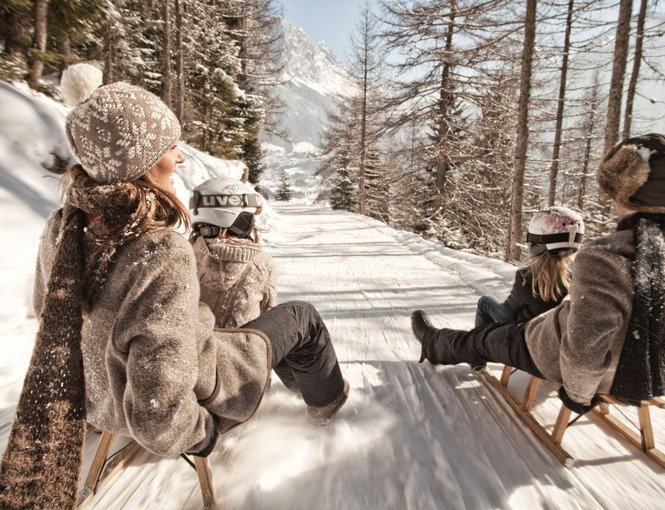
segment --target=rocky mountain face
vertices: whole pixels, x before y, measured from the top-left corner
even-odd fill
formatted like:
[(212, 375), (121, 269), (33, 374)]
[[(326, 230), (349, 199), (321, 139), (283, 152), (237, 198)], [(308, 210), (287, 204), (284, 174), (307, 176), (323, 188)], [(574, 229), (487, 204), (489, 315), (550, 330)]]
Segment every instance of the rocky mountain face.
[(268, 135), (263, 143), (265, 170), (260, 181), (263, 188), (274, 192), (277, 188), (281, 171), (285, 171), (290, 177), (295, 200), (310, 202), (316, 197), (320, 186), (313, 174), (316, 169), (321, 135), (325, 125), (327, 113), (335, 109), (339, 98), (354, 93), (354, 86), (351, 76), (344, 65), (323, 42), (313, 43), (303, 29), (283, 21), (285, 60), (287, 64), (282, 72), (281, 83), (277, 88), (277, 94), (285, 106), (281, 124), (288, 133), (288, 139)]

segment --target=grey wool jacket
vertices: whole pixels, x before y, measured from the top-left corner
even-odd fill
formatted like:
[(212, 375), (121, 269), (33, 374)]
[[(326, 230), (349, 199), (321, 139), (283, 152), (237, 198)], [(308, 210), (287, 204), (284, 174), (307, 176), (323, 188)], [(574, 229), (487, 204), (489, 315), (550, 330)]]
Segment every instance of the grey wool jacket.
[(572, 267), (573, 280), (570, 290), (570, 300), (528, 322), (525, 331), (525, 339), (534, 363), (547, 379), (563, 384), (568, 395), (576, 402), (589, 403), (595, 393), (609, 393), (617, 367), (631, 316), (634, 296), (632, 269), (635, 253), (633, 230), (618, 230), (607, 236), (587, 243), (578, 253)]
[(197, 269), (201, 290), (201, 301), (208, 305), (213, 313), (218, 327), (240, 327), (276, 305), (277, 294), (275, 280), (275, 268), (271, 257), (262, 250), (261, 246), (247, 239), (207, 239), (198, 236), (193, 244), (197, 265)]
[[(260, 332), (252, 330), (214, 330), (214, 317), (208, 307), (199, 302), (199, 286), (193, 249), (183, 236), (170, 229), (151, 230), (128, 242), (119, 249), (100, 296), (92, 309), (83, 311), (82, 345), (87, 421), (97, 428), (133, 437), (140, 445), (157, 454), (168, 455), (199, 451), (208, 444), (213, 434), (213, 413), (218, 419), (217, 430), (221, 433), (250, 418), (258, 406), (268, 383), (271, 367), (271, 349), (269, 340)], [(38, 257), (33, 301), (36, 314), (40, 314), (60, 230), (61, 214), (59, 210), (50, 217), (41, 240)]]

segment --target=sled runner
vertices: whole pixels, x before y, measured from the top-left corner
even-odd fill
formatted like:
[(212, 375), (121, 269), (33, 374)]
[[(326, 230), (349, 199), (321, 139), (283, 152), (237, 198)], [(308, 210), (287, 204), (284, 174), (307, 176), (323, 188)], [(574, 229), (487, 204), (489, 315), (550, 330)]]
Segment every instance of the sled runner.
[[(109, 432), (102, 432), (94, 457), (83, 488), (79, 495), (78, 504), (79, 508), (84, 507), (91, 497), (99, 491), (108, 481), (125, 468), (142, 448), (133, 440), (112, 455), (108, 456), (109, 450), (116, 434)], [(211, 507), (216, 504), (217, 499), (212, 477), (209, 460), (207, 458), (195, 456), (193, 462), (184, 454), (180, 456), (187, 461), (195, 470), (197, 475), (205, 508)]]
[[(531, 376), (522, 401), (507, 388), (510, 377), (514, 371), (513, 367), (505, 366), (499, 380), (485, 369), (481, 369), (485, 379), (504, 399), (518, 416), (531, 430), (540, 442), (566, 467), (573, 467), (574, 459), (561, 445), (565, 431), (572, 422), (570, 420), (572, 412), (562, 404), (552, 432), (548, 432), (543, 426), (530, 412), (534, 402), (541, 379)], [(617, 406), (625, 405), (608, 395), (600, 395), (601, 403), (592, 410), (594, 414), (621, 436), (640, 449), (663, 468), (665, 468), (665, 454), (655, 446), (650, 413), (650, 407), (665, 408), (665, 400), (659, 397), (653, 398), (648, 401), (643, 401), (637, 409), (639, 424), (637, 432), (610, 414), (610, 405)]]

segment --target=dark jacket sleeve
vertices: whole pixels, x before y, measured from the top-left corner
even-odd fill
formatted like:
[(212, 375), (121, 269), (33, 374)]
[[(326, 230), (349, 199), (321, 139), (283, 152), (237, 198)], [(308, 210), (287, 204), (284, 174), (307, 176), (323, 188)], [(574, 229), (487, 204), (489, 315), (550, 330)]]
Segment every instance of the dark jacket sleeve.
[(520, 269), (516, 271), (513, 287), (510, 294), (504, 303), (506, 309), (515, 322), (521, 314), (522, 310), (528, 305), (527, 298), (527, 292), (531, 293), (531, 288), (525, 288), (524, 281), (523, 270)]

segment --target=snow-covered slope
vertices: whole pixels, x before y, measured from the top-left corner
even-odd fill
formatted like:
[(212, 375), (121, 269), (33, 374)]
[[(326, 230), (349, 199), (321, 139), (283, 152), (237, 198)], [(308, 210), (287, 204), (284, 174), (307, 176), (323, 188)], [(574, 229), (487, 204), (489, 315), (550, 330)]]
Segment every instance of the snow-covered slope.
[(263, 144), (265, 156), (265, 169), (261, 184), (268, 189), (276, 190), (281, 170), (286, 170), (294, 184), (294, 197), (296, 201), (311, 202), (318, 193), (318, 184), (313, 175), (317, 168), (317, 154), (320, 143), (320, 139), (328, 113), (335, 109), (339, 98), (353, 93), (355, 87), (348, 71), (342, 62), (337, 59), (325, 43), (313, 43), (302, 29), (283, 21), (285, 62), (287, 62), (281, 76), (282, 83), (277, 87), (277, 95), (285, 105), (282, 123), (288, 134), (289, 140), (274, 136), (268, 136)]
[[(584, 417), (566, 432), (563, 445), (577, 460), (575, 467), (567, 470), (538, 445), (502, 401), (465, 366), (441, 367), (416, 363), (420, 347), (411, 334), (409, 318), (412, 309), (426, 308), (437, 325), (464, 329), (471, 325), (479, 293), (507, 294), (514, 268), (501, 262), (461, 253), (358, 215), (308, 206), (278, 205), (281, 223), (268, 237), (268, 248), (277, 264), (279, 300), (300, 299), (311, 301), (320, 311), (332, 335), (343, 373), (352, 387), (349, 400), (327, 428), (308, 426), (304, 402), (275, 380), (253, 419), (222, 437), (210, 458), (221, 509), (298, 509), (337, 510), (396, 509), (633, 509), (662, 508), (665, 492), (665, 473), (630, 445), (607, 434), (594, 417)], [(92, 500), (91, 509), (200, 509), (201, 499), (194, 471), (179, 457), (161, 459), (144, 451)], [(35, 320), (23, 318), (23, 327), (6, 329), (1, 341), (17, 348), (13, 364), (0, 366), (0, 452), (4, 448), (20, 382), (28, 360)], [(554, 385), (542, 384), (533, 411), (551, 430), (559, 405)], [(652, 411), (657, 444), (665, 441), (665, 409)], [(84, 474), (89, 465), (97, 438), (93, 434), (86, 443)], [(517, 373), (510, 382), (520, 394), (526, 379)], [(630, 420), (637, 421), (633, 410), (624, 410)]]
[[(352, 386), (351, 398), (327, 428), (316, 428), (306, 424), (304, 403), (275, 380), (254, 418), (223, 437), (210, 458), (222, 509), (378, 509), (611, 508), (624, 509), (661, 508), (665, 497), (665, 473), (630, 445), (611, 436), (591, 417), (583, 417), (566, 434), (563, 445), (578, 460), (574, 469), (565, 469), (539, 446), (491, 390), (477, 380), (467, 366), (443, 367), (416, 364), (420, 348), (410, 332), (409, 315), (414, 308), (426, 308), (437, 325), (464, 329), (471, 325), (479, 294), (507, 295), (514, 266), (452, 250), (359, 215), (297, 205), (278, 205), (279, 221), (265, 239), (277, 265), (279, 300), (304, 299), (316, 305), (328, 325), (346, 378)], [(53, 101), (0, 83), (0, 231), (4, 236), (0, 249), (0, 455), (5, 448), (16, 403), (33, 344), (37, 322), (30, 311), (32, 273), (40, 234), (48, 214), (59, 205), (55, 179), (39, 167), (52, 151), (66, 151), (62, 129), (64, 110)], [(162, 459), (143, 451), (117, 478), (98, 493), (90, 507), (102, 509), (186, 509), (202, 507), (195, 473), (178, 457)], [(239, 172), (238, 168), (186, 148), (190, 162), (180, 172), (182, 189), (219, 172)], [(542, 384), (533, 411), (551, 429), (559, 409), (554, 386)], [(665, 410), (654, 409), (652, 415), (656, 444), (665, 445)], [(84, 474), (88, 468), (97, 437), (91, 433), (86, 443)], [(526, 379), (517, 373), (510, 383), (522, 388)], [(636, 422), (634, 410), (623, 410), (629, 420)]]

